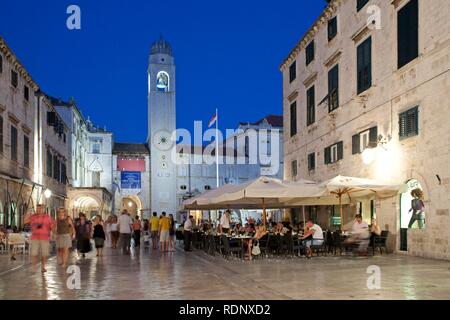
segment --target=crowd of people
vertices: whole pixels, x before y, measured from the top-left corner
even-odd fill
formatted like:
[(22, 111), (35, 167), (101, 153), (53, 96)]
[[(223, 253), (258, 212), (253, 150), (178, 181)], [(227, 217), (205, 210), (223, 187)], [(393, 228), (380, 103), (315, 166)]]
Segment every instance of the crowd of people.
[[(55, 243), (58, 264), (67, 268), (71, 248), (75, 249), (79, 258), (84, 259), (88, 253), (93, 252), (95, 247), (96, 256), (100, 258), (104, 255), (104, 247), (109, 247), (113, 249), (120, 249), (123, 254), (130, 255), (132, 247), (139, 248), (142, 242), (146, 247), (163, 252), (175, 252), (175, 232), (176, 224), (172, 214), (167, 215), (164, 211), (159, 217), (155, 211), (150, 220), (141, 220), (139, 216), (132, 218), (126, 209), (119, 216), (110, 215), (105, 222), (99, 214), (88, 219), (85, 213), (80, 213), (76, 219), (72, 219), (65, 208), (58, 208), (55, 221), (47, 212), (44, 205), (37, 205), (35, 213), (24, 215), (24, 231), (30, 231), (29, 243), (33, 266), (36, 267), (40, 259), (42, 273), (46, 272), (46, 262), (51, 250), (51, 241)], [(0, 237), (6, 238), (7, 234), (15, 232), (12, 230), (0, 230)], [(14, 251), (10, 258), (15, 260)]]
[[(89, 220), (84, 213), (80, 213), (75, 220), (69, 217), (65, 208), (59, 208), (55, 222), (47, 213), (43, 205), (38, 205), (35, 213), (26, 215), (24, 219), (24, 224), (31, 233), (30, 241), (32, 261), (35, 266), (40, 256), (42, 272), (46, 272), (46, 259), (50, 252), (50, 242), (55, 240), (58, 264), (67, 267), (70, 251), (72, 247), (76, 250), (79, 257), (85, 258), (87, 253), (93, 251), (92, 242), (95, 247), (97, 257), (102, 257), (104, 246), (114, 249), (120, 248), (123, 254), (129, 255), (132, 247), (139, 248), (142, 242), (144, 247), (162, 252), (175, 252), (176, 231), (182, 232), (185, 252), (192, 251), (192, 240), (194, 231), (199, 231), (207, 235), (244, 235), (248, 238), (244, 242), (250, 259), (259, 240), (269, 233), (278, 235), (295, 234), (301, 240), (304, 247), (306, 257), (310, 258), (312, 254), (311, 246), (320, 246), (325, 242), (324, 233), (321, 226), (310, 220), (293, 225), (289, 221), (281, 222), (269, 222), (267, 226), (251, 218), (247, 218), (245, 224), (233, 223), (230, 209), (221, 215), (217, 225), (203, 220), (196, 226), (194, 217), (190, 216), (176, 229), (176, 223), (173, 215), (162, 212), (160, 216), (154, 211), (149, 220), (141, 220), (139, 216), (132, 218), (126, 209), (118, 216), (110, 215), (105, 222), (99, 214)], [(367, 248), (372, 234), (381, 235), (381, 229), (374, 218), (370, 227), (363, 219), (361, 215), (356, 215), (351, 231), (350, 236), (345, 239), (345, 244), (356, 247), (359, 253), (367, 252)], [(5, 237), (7, 233), (14, 230), (0, 230), (0, 237)], [(10, 258), (15, 259), (13, 254)]]

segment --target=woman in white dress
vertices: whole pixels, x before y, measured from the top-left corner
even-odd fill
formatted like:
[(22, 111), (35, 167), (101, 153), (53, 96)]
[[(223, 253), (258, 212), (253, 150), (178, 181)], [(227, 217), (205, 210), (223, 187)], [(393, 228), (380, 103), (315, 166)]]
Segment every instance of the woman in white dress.
[(112, 218), (113, 217), (109, 216), (105, 224), (106, 226), (105, 230), (106, 240), (105, 246), (108, 248), (112, 247), (111, 228)]

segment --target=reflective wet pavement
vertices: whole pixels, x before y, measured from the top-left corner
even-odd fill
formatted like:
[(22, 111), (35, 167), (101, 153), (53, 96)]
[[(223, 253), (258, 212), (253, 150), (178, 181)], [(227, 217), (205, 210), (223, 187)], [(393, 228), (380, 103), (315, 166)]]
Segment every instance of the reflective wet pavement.
[[(71, 256), (72, 263), (80, 267), (81, 275), (81, 290), (72, 290), (67, 288), (67, 280), (69, 276), (52, 258), (48, 265), (48, 272), (43, 275), (39, 272), (34, 272), (29, 264), (21, 256), (13, 265), (5, 262), (6, 256), (0, 257), (0, 267), (5, 268), (5, 264), (17, 269), (10, 271), (0, 270), (0, 299), (117, 299), (128, 300), (151, 299), (175, 300), (180, 299), (236, 299), (434, 299), (450, 299), (450, 262), (395, 255), (387, 255), (365, 258), (343, 257), (320, 257), (307, 260), (303, 258), (287, 259), (267, 259), (241, 262), (236, 260), (226, 261), (219, 257), (210, 257), (200, 251), (185, 253), (178, 249), (176, 253), (142, 252), (128, 256), (121, 255), (118, 251), (108, 250), (103, 258), (89, 257), (83, 260), (77, 260), (75, 255)], [(368, 290), (367, 281), (371, 275), (367, 273), (367, 268), (372, 265), (379, 266), (381, 271), (381, 290)]]

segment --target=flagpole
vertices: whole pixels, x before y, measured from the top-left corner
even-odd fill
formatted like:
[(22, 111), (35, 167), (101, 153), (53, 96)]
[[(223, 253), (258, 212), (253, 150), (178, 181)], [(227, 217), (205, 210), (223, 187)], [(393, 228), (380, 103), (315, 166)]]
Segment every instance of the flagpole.
[(219, 121), (218, 110), (216, 107), (216, 186), (218, 189), (220, 185), (219, 184), (219, 127), (218, 129)]

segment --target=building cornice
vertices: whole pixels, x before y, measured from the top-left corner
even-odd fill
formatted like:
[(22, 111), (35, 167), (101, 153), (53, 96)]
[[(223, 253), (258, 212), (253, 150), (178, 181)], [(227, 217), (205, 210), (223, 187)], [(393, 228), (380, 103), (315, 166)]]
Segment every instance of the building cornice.
[(0, 35), (0, 52), (2, 52), (7, 60), (8, 60), (19, 73), (26, 81), (29, 86), (35, 91), (39, 91), (39, 87), (37, 84), (31, 77), (19, 60), (8, 46), (2, 37)]
[(336, 12), (338, 7), (345, 0), (331, 0), (330, 2), (321, 14), (315, 21), (308, 31), (306, 32), (294, 48), (285, 59), (279, 68), (282, 73), (286, 68), (289, 65), (294, 61), (299, 52), (307, 46), (311, 40), (315, 37), (318, 32), (320, 27), (327, 22), (333, 17)]

